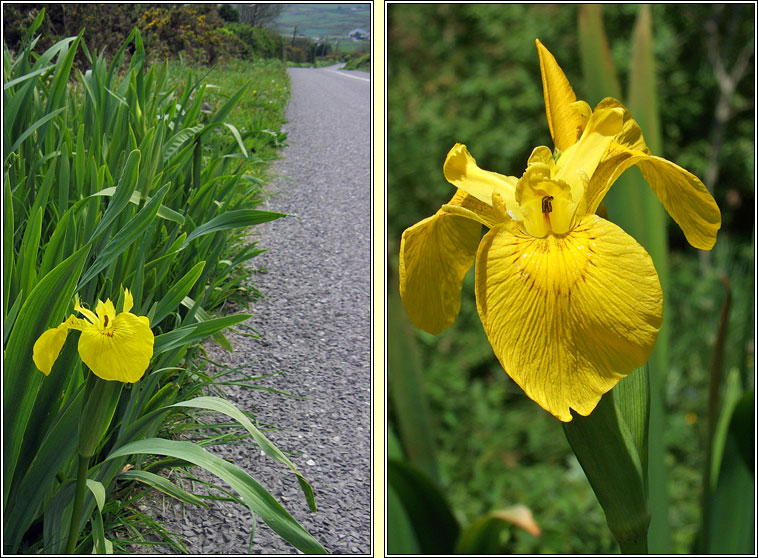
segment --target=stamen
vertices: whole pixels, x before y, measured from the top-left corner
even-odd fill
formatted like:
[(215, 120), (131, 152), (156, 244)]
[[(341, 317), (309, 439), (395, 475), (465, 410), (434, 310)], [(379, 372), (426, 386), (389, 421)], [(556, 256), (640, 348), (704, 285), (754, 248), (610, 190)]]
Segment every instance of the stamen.
[(108, 326), (108, 317), (107, 313), (104, 317), (104, 327), (107, 328)]
[(545, 215), (552, 212), (552, 200), (555, 198), (552, 196), (544, 196), (542, 199), (542, 211)]

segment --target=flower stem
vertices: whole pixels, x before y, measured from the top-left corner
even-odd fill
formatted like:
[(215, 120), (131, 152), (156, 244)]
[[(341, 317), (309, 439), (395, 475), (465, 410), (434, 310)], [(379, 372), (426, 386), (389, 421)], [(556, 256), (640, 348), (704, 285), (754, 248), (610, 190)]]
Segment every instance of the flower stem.
[(627, 540), (618, 540), (619, 543), (621, 554), (632, 555), (644, 555), (648, 554), (647, 536), (644, 536), (639, 539), (633, 541)]
[(647, 553), (647, 537), (650, 520), (646, 488), (641, 462), (630, 430), (617, 408), (612, 392), (608, 392), (603, 396), (593, 412), (588, 417), (575, 416), (571, 422), (563, 423), (565, 434), (586, 475), (588, 480), (604, 511), (609, 528), (619, 544), (622, 552), (632, 554)]
[(79, 533), (80, 518), (86, 489), (86, 483), (90, 458), (79, 455), (78, 467), (74, 501), (72, 510), (70, 526), (68, 539), (66, 547), (66, 554), (73, 554), (74, 552)]

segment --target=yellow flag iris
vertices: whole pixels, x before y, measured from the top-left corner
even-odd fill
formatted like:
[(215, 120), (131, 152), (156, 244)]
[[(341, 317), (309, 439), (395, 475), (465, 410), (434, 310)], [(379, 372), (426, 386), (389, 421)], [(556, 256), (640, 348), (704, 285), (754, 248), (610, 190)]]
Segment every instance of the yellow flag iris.
[(81, 306), (77, 299), (75, 306), (75, 310), (85, 316), (86, 320), (71, 315), (67, 320), (55, 328), (49, 329), (42, 334), (36, 342), (33, 349), (33, 359), (39, 370), (48, 375), (64, 344), (69, 328), (81, 331), (78, 348), (81, 359), (97, 376), (103, 379), (131, 383), (138, 381), (146, 371), (153, 353), (154, 336), (149, 325), (149, 319), (145, 316), (137, 316), (129, 312), (133, 306), (133, 298), (129, 290), (125, 289), (123, 311), (117, 314), (113, 303), (108, 299), (104, 302), (98, 300), (95, 312)]
[[(721, 224), (720, 210), (700, 179), (668, 160), (650, 154), (638, 125), (619, 101), (607, 97), (593, 109), (585, 102), (578, 100), (552, 54), (537, 40), (548, 124), (556, 150), (543, 146), (534, 149), (520, 178), (480, 169), (463, 144), (453, 146), (443, 166), (445, 178), (458, 189), (452, 199), (434, 215), (403, 231), (400, 252), (400, 292), (406, 312), (416, 326), (435, 335), (453, 323), (459, 311), (462, 280), (475, 260), (477, 310), (499, 363), (528, 396), (563, 422), (572, 420), (570, 408), (585, 416), (591, 413), (602, 395), (626, 375), (646, 362), (653, 350), (662, 319), (662, 291), (651, 258), (637, 242), (616, 225), (596, 215), (604, 195), (622, 172), (635, 164), (693, 247), (711, 249)], [(482, 238), (481, 224), (490, 229)]]

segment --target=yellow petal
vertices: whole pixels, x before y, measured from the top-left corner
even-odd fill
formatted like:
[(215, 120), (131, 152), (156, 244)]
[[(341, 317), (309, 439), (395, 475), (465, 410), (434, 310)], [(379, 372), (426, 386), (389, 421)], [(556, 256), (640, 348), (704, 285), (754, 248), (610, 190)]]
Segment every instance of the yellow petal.
[(567, 78), (553, 56), (537, 38), (536, 43), (538, 51), (547, 119), (550, 131), (555, 147), (562, 151), (566, 150), (577, 141), (582, 129), (582, 114), (571, 106), (576, 100), (576, 96), (573, 91)]
[(400, 251), (400, 291), (402, 302), (407, 314), (415, 326), (435, 335), (454, 323), (460, 309), (460, 296), (463, 279), (473, 263), (481, 232), (481, 223), (441, 210), (434, 215), (405, 230), (402, 236)]
[(81, 306), (78, 295), (75, 302), (75, 310), (80, 313), (84, 315), (92, 324), (98, 323), (98, 319), (97, 315), (90, 310), (85, 308)]
[(106, 299), (105, 303), (99, 300), (96, 308), (96, 312), (102, 326), (106, 328), (111, 327), (116, 317), (116, 312), (114, 304), (110, 299)]
[(555, 165), (554, 178), (563, 180), (571, 186), (571, 192), (573, 200), (578, 200), (584, 197), (586, 186), (605, 154), (617, 134), (621, 131), (623, 123), (623, 111), (618, 108), (607, 108), (594, 111), (580, 140), (562, 154)]
[[(480, 223), (490, 228), (508, 219), (504, 207), (490, 206), (485, 204), (473, 197), (458, 189), (458, 193), (449, 203), (442, 206), (441, 210), (444, 214), (457, 215)], [(495, 195), (492, 200), (503, 199)]]
[(133, 306), (133, 297), (130, 291), (126, 287), (124, 290), (124, 295), (123, 312), (130, 312)]
[(504, 369), (529, 397), (562, 421), (571, 421), (571, 407), (585, 417), (593, 410), (602, 395), (608, 391), (623, 377), (646, 362), (653, 349), (662, 320), (662, 295), (658, 278), (650, 257), (638, 243), (617, 226), (594, 215), (585, 215), (569, 234), (536, 239), (520, 231), (509, 223), (495, 227), (483, 238), (477, 254), (476, 277), (477, 306), (486, 333), (496, 355)]
[(468, 151), (465, 145), (458, 143), (449, 151), (443, 169), (446, 180), (475, 198), (488, 205), (493, 206), (493, 194), (499, 194), (502, 198), (508, 211), (516, 213), (511, 217), (521, 219), (514, 196), (518, 178), (480, 169), (477, 165), (475, 160)]
[(623, 125), (621, 130), (613, 140), (629, 149), (643, 152), (649, 155), (649, 150), (644, 140), (641, 129), (624, 105), (616, 99), (608, 97), (599, 102), (596, 107), (595, 111), (610, 108), (616, 108), (621, 109), (623, 116)]
[(572, 204), (572, 194), (569, 185), (564, 181), (551, 179), (548, 165), (540, 162), (535, 162), (530, 159), (530, 163), (518, 184), (516, 191), (516, 199), (524, 216), (523, 226), (530, 235), (542, 238), (552, 231), (562, 235), (570, 230), (576, 204)]
[(46, 330), (37, 340), (33, 347), (33, 360), (38, 369), (46, 375), (50, 373), (54, 363), (59, 355), (67, 337), (68, 329), (65, 322), (56, 327)]
[(595, 211), (607, 191), (619, 176), (632, 165), (637, 165), (645, 179), (667, 211), (682, 230), (689, 243), (696, 248), (708, 250), (715, 244), (717, 233), (721, 225), (720, 211), (715, 201), (702, 182), (693, 174), (672, 162), (662, 158), (637, 151), (630, 150), (614, 142), (591, 180), (588, 196), (588, 211)]
[(660, 157), (652, 156), (644, 156), (636, 163), (643, 176), (665, 208), (684, 233), (688, 241), (693, 247), (709, 251), (716, 242), (717, 233), (721, 226), (721, 214), (716, 202), (698, 177), (674, 163)]
[(115, 317), (112, 330), (106, 332), (93, 327), (88, 327), (82, 331), (79, 342), (79, 352), (83, 362), (98, 376), (103, 379), (132, 383), (137, 381), (142, 377), (148, 366), (153, 353), (154, 336), (148, 325), (146, 317), (134, 315), (123, 311)]

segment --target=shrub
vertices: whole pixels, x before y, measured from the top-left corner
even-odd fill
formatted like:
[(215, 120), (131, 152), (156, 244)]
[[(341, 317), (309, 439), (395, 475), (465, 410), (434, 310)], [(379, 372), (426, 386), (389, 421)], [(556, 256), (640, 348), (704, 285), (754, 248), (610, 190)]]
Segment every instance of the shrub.
[(348, 59), (345, 68), (348, 69), (371, 70), (371, 57), (370, 52), (369, 54), (355, 55), (351, 55)]
[[(83, 40), (88, 47), (96, 52), (103, 51), (110, 57), (116, 52), (135, 25), (142, 7), (135, 4), (104, 4), (97, 6), (86, 4), (55, 4), (45, 5), (45, 16), (39, 27), (40, 36), (37, 47), (44, 50), (64, 38), (78, 34), (83, 30)], [(21, 41), (27, 31), (41, 11), (42, 6), (38, 4), (10, 4), (3, 6), (3, 19), (4, 41), (10, 50), (17, 51), (21, 46)], [(78, 51), (75, 60), (75, 67), (86, 67), (87, 61), (84, 51)]]
[(144, 36), (147, 49), (153, 57), (159, 60), (181, 55), (188, 61), (206, 64), (212, 64), (240, 53), (241, 49), (240, 44), (224, 34), (216, 32), (222, 28), (224, 23), (214, 5), (198, 5), (181, 6), (169, 5), (151, 6), (143, 9), (136, 24)]
[(254, 58), (281, 58), (283, 40), (280, 35), (272, 31), (242, 23), (227, 23), (225, 29), (231, 32), (245, 44)]

